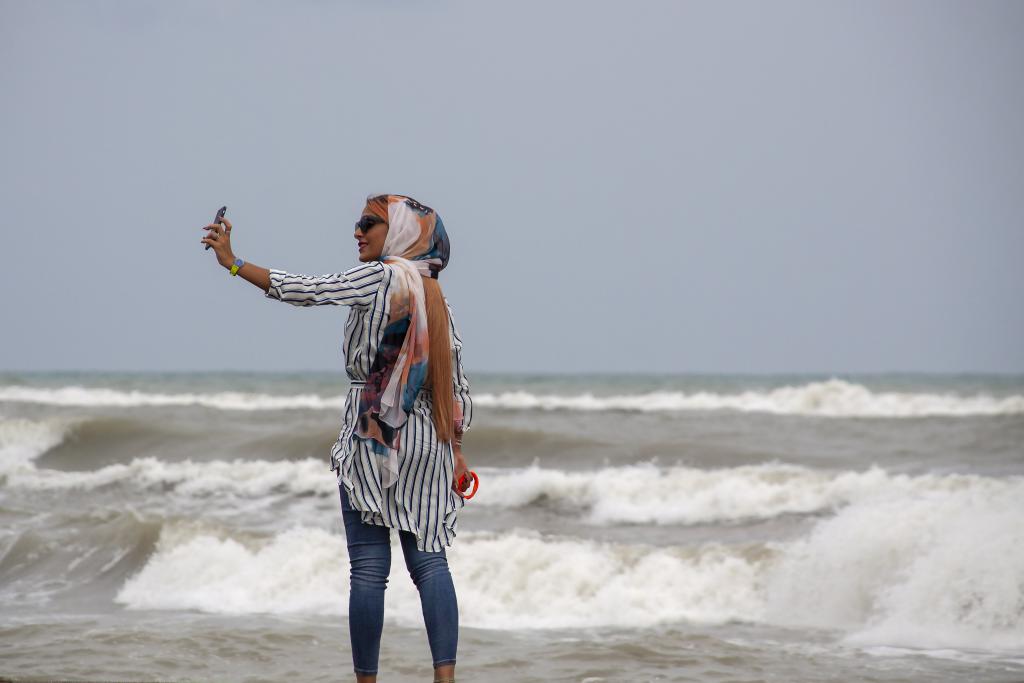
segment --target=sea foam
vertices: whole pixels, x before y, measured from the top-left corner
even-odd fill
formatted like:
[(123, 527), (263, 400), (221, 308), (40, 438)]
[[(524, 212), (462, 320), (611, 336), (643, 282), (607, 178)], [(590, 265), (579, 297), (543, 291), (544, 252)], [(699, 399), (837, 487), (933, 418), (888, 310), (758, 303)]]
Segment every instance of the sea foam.
[(949, 393), (889, 392), (873, 391), (862, 385), (837, 379), (758, 391), (752, 390), (734, 393), (660, 391), (640, 394), (599, 396), (589, 393), (571, 396), (534, 394), (523, 390), (476, 396), (476, 405), (503, 408), (550, 410), (600, 411), (614, 410), (646, 412), (728, 410), (804, 416), (902, 418), (932, 416), (958, 416), (1016, 414), (1024, 413), (1024, 396), (1014, 395), (1000, 398), (986, 395), (964, 396)]
[(46, 404), (64, 406), (117, 407), (127, 408), (133, 407), (197, 406), (225, 410), (248, 411), (291, 409), (334, 410), (344, 407), (345, 395), (323, 397), (313, 394), (285, 395), (273, 395), (261, 393), (229, 392), (203, 393), (157, 393), (134, 390), (129, 391), (99, 387), (68, 386), (57, 388), (42, 388), (15, 385), (0, 387), (0, 401)]
[[(461, 624), (482, 628), (539, 629), (557, 627), (643, 627), (682, 621), (712, 623), (739, 621), (838, 630), (850, 644), (973, 648), (1013, 650), (1024, 647), (1024, 534), (1019, 525), (1022, 509), (1020, 489), (997, 492), (955, 488), (853, 503), (817, 523), (807, 535), (794, 541), (738, 544), (709, 543), (664, 547), (615, 543), (546, 535), (520, 528), (497, 532), (461, 532), (448, 553), (459, 599)], [(347, 566), (344, 536), (296, 526), (258, 542), (171, 525), (165, 532), (145, 567), (126, 582), (115, 599), (131, 609), (191, 609), (230, 614), (265, 612), (344, 615), (347, 605)], [(416, 591), (401, 565), (396, 533), (392, 535), (393, 571), (386, 598), (387, 618), (412, 627), (423, 623)]]
[(33, 420), (22, 418), (0, 417), (0, 474), (27, 468), (31, 469), (33, 460), (61, 443), (76, 424), (76, 420), (60, 418), (52, 418), (40, 420)]
[[(548, 538), (520, 529), (501, 534), (462, 532), (448, 553), (459, 596), (461, 624), (484, 628), (534, 628), (605, 625), (641, 626), (687, 619), (710, 621), (742, 617), (758, 599), (753, 593), (756, 565), (731, 549), (709, 546), (697, 550), (659, 549), (608, 544), (572, 539)], [(343, 614), (347, 608), (348, 565), (344, 537), (321, 530), (297, 527), (280, 533), (257, 546), (201, 532), (192, 536), (171, 530), (145, 567), (124, 585), (115, 600), (135, 609), (196, 609), (215, 613), (238, 614), (261, 612)], [(416, 590), (402, 564), (396, 533), (392, 535), (393, 570), (386, 595), (386, 613), (398, 623), (411, 626), (423, 623)]]
[(1024, 645), (1024, 552), (1024, 488), (1018, 484), (1000, 490), (965, 487), (942, 491), (918, 491), (908, 495), (855, 503), (831, 518), (820, 521), (808, 536), (789, 545), (764, 574), (765, 619), (774, 623), (845, 629), (850, 643), (897, 645), (931, 648), (962, 647), (1020, 650)]
[[(523, 468), (476, 468), (482, 485), (471, 504), (482, 507), (521, 508), (543, 503), (594, 525), (645, 524), (671, 525), (745, 522), (791, 514), (828, 513), (854, 502), (966, 490), (985, 496), (1015, 489), (1024, 499), (1024, 476), (996, 477), (959, 473), (910, 475), (890, 472), (876, 465), (863, 470), (824, 470), (777, 462), (715, 469), (656, 465), (650, 462), (584, 471), (570, 471), (533, 465)], [(229, 494), (236, 503), (239, 498), (338, 496), (336, 480), (323, 460), (312, 458), (291, 461), (231, 460), (169, 462), (150, 456), (85, 472), (37, 469), (31, 461), (17, 460), (5, 469), (7, 488), (37, 490), (93, 490), (116, 486), (159, 491), (168, 497), (207, 499)]]
[(474, 503), (504, 507), (522, 507), (542, 501), (550, 506), (581, 510), (590, 524), (689, 524), (768, 519), (779, 515), (829, 512), (855, 501), (967, 489), (980, 493), (1019, 490), (1024, 496), (1024, 477), (996, 478), (970, 474), (894, 474), (876, 465), (861, 471), (844, 470), (833, 471), (775, 462), (725, 468), (705, 469), (682, 466), (655, 466), (652, 462), (580, 472), (545, 468), (535, 465), (525, 468), (480, 468), (481, 489)]
[[(872, 391), (863, 385), (836, 379), (766, 390), (751, 390), (734, 393), (662, 391), (604, 396), (587, 393), (571, 395), (540, 394), (524, 391), (473, 394), (475, 406), (511, 410), (527, 410), (671, 412), (721, 410), (802, 416), (835, 417), (907, 418), (933, 416), (1024, 415), (1024, 395), (997, 397), (982, 394), (968, 396), (946, 393)], [(69, 406), (112, 407), (197, 406), (223, 410), (248, 411), (301, 409), (310, 410), (338, 410), (344, 406), (345, 395), (322, 396), (314, 394), (281, 395), (237, 392), (197, 393), (158, 393), (78, 386), (43, 388), (11, 385), (0, 387), (0, 402), (22, 402)]]

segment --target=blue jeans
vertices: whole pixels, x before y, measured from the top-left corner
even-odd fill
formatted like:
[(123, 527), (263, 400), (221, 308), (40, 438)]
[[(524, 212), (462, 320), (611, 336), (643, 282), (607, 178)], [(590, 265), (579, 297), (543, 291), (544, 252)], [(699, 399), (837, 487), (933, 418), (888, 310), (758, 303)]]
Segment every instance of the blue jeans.
[[(350, 562), (349, 625), (354, 671), (360, 674), (377, 674), (384, 613), (384, 594), (390, 570), (391, 558), (390, 527), (362, 523), (360, 512), (352, 508), (345, 487), (339, 483), (342, 510)], [(399, 536), (407, 568), (418, 590), (434, 667), (455, 663), (458, 637), (458, 607), (454, 587), (445, 552), (424, 552), (417, 549), (415, 534), (399, 529)]]

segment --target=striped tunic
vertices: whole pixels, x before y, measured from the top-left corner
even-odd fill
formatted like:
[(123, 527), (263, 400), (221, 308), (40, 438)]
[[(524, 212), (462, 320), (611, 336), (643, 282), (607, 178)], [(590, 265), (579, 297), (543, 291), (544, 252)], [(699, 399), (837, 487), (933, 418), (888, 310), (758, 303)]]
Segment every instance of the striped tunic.
[[(382, 488), (378, 456), (354, 433), (360, 392), (369, 373), (388, 318), (390, 285), (394, 269), (382, 261), (371, 261), (340, 273), (317, 276), (298, 275), (271, 268), (267, 297), (299, 306), (342, 305), (350, 307), (345, 329), (343, 350), (347, 375), (350, 381), (339, 438), (331, 448), (331, 470), (336, 472), (339, 486), (344, 486), (353, 508), (360, 511), (363, 522), (409, 531), (416, 535), (418, 549), (427, 552), (438, 552), (451, 545), (456, 533), (458, 512), (466, 501), (452, 490), (454, 459), (451, 444), (438, 441), (431, 418), (432, 392), (426, 387), (418, 394), (407, 422), (401, 429), (398, 482), (389, 488)], [(464, 418), (464, 430), (468, 430), (472, 419), (472, 400), (462, 361), (462, 340), (456, 328), (450, 303), (445, 299), (451, 323), (453, 382), (456, 400), (460, 402)]]

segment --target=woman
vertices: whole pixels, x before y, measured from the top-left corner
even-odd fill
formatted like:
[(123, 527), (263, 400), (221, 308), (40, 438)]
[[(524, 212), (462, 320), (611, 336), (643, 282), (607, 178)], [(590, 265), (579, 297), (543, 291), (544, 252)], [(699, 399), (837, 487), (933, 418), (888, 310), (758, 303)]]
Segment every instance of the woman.
[(397, 528), (407, 567), (419, 592), (437, 682), (453, 683), (458, 634), (458, 606), (444, 548), (454, 541), (458, 511), (466, 504), (457, 483), (468, 470), (460, 442), (472, 419), (472, 403), (461, 357), (462, 342), (437, 279), (449, 259), (449, 241), (438, 213), (404, 195), (371, 195), (354, 230), (361, 264), (342, 273), (313, 277), (266, 269), (234, 257), (230, 239), (231, 221), (204, 226), (210, 232), (200, 241), (213, 247), (219, 264), (264, 290), (267, 297), (299, 306), (334, 304), (350, 306), (343, 348), (350, 382), (341, 434), (331, 450), (331, 470), (336, 470), (351, 568), (349, 622), (354, 669), (358, 683), (376, 681), (384, 608), (384, 594), (390, 569), (390, 528)]

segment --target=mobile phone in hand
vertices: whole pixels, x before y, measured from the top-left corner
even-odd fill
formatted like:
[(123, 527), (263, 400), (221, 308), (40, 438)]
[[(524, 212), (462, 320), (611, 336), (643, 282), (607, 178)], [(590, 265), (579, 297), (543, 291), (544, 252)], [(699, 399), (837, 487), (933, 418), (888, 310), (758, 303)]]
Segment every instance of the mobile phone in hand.
[[(226, 206), (222, 206), (218, 211), (212, 223), (220, 223), (225, 214), (226, 214), (227, 208)], [(206, 251), (210, 249), (212, 245), (208, 244), (205, 246)]]

